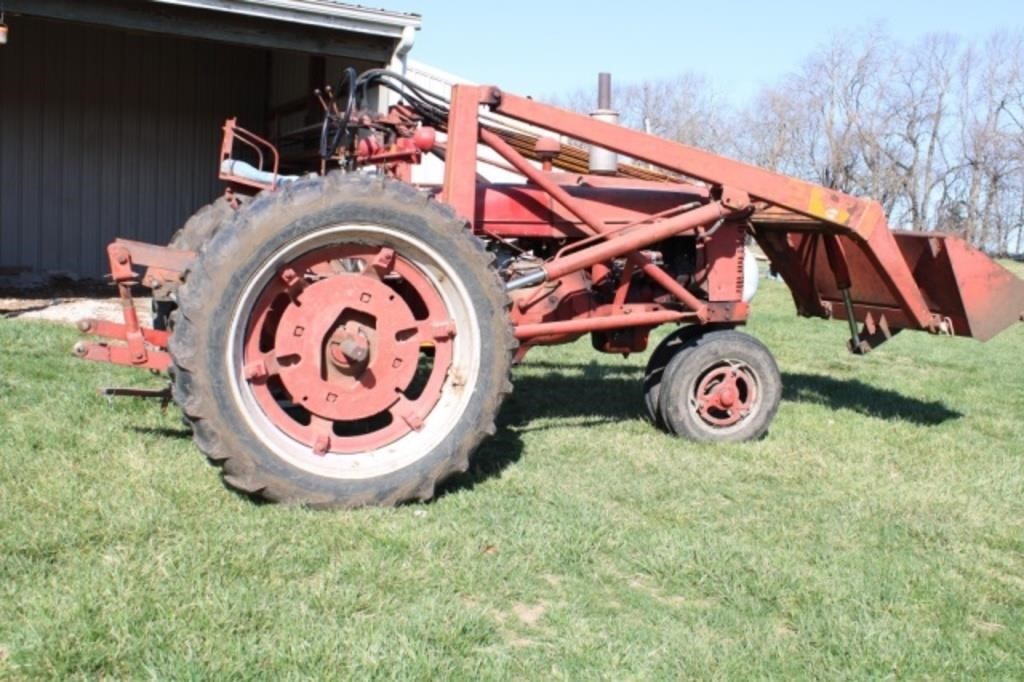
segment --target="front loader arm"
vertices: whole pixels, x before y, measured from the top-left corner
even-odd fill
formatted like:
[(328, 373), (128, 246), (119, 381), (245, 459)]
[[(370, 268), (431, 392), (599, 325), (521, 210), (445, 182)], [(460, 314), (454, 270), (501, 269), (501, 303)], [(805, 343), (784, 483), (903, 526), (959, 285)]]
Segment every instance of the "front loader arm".
[[(776, 244), (787, 248), (765, 249), (776, 270), (795, 274), (787, 279), (801, 309), (830, 311), (830, 301), (822, 295), (826, 276), (833, 290), (843, 283), (834, 269), (822, 276), (822, 259), (799, 263), (804, 241), (814, 234), (836, 242), (839, 252), (852, 255), (846, 265), (851, 281), (835, 300), (845, 301), (848, 315), (872, 327), (888, 313), (898, 326), (987, 338), (1018, 320), (1024, 310), (1024, 282), (954, 237), (940, 236), (929, 244), (935, 264), (917, 260), (912, 268), (907, 256), (918, 253), (913, 237), (896, 238), (879, 203), (777, 173), (693, 147), (547, 105), (492, 88), (493, 112), (553, 131), (710, 184), (741, 190), (770, 211), (776, 206), (809, 219), (791, 239), (789, 226), (751, 218), (762, 244), (766, 241), (761, 233), (775, 231)], [(984, 281), (983, 294), (971, 281)], [(857, 300), (870, 287), (871, 299)], [(794, 275), (802, 268), (802, 283)], [(946, 280), (937, 288), (935, 279)], [(955, 298), (956, 305), (945, 304)]]

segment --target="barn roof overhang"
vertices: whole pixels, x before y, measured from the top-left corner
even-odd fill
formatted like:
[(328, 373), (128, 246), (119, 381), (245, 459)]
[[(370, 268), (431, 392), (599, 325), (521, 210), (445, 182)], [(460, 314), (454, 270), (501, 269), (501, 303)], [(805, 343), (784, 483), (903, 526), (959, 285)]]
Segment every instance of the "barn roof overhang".
[(143, 0), (3, 0), (7, 12), (120, 28), (125, 30), (162, 33), (274, 49), (282, 49), (386, 63), (394, 58), (396, 50), (405, 49), (422, 21), (417, 15), (363, 7), (329, 0)]

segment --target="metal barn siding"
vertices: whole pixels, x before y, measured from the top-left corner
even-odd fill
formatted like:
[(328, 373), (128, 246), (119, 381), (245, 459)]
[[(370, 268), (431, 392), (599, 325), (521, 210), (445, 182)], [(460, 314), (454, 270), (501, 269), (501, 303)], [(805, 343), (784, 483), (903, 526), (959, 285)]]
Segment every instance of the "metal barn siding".
[(0, 271), (26, 267), (35, 276), (57, 271), (98, 278), (106, 273), (105, 245), (117, 236), (163, 244), (197, 208), (218, 196), (223, 189), (216, 178), (221, 124), (226, 117), (235, 115), (258, 130), (264, 122), (268, 58), (266, 50), (23, 17), (10, 18), (10, 43), (0, 50)]

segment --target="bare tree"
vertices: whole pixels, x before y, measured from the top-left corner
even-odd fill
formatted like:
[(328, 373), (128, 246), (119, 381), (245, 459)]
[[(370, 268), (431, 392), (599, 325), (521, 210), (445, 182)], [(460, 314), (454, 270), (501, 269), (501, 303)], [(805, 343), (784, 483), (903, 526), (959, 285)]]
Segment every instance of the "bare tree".
[[(686, 144), (725, 153), (730, 137), (728, 130), (732, 116), (731, 110), (726, 101), (712, 89), (704, 77), (694, 73), (684, 73), (671, 79), (649, 80), (636, 83), (613, 84), (613, 105), (619, 111), (621, 124), (638, 129), (647, 130), (661, 137)], [(579, 89), (564, 96), (550, 98), (554, 104), (582, 113), (588, 113), (596, 109), (596, 92), (592, 89)]]
[(1011, 231), (1019, 231), (1020, 211), (1014, 201), (1024, 190), (1024, 134), (1021, 91), (1024, 87), (1024, 33), (1001, 33), (993, 35), (981, 47), (972, 47), (965, 52), (960, 68), (961, 92), (959, 115), (960, 123), (960, 187), (963, 206), (963, 233), (972, 242), (993, 251), (1008, 252)]
[[(657, 135), (727, 155), (858, 195), (871, 196), (882, 204), (894, 225), (920, 230), (939, 229), (959, 233), (978, 246), (995, 251), (1024, 253), (1024, 31), (996, 33), (981, 43), (968, 43), (950, 34), (928, 35), (910, 46), (900, 44), (875, 25), (833, 37), (808, 56), (800, 68), (758, 93), (747, 107), (735, 108), (699, 74), (685, 73), (675, 78), (620, 85), (614, 98), (625, 125), (648, 130)], [(592, 90), (584, 89), (558, 99), (558, 104), (588, 113), (596, 104)]]
[(952, 35), (930, 35), (908, 50), (894, 54), (889, 80), (884, 87), (886, 97), (882, 99), (878, 134), (883, 138), (879, 146), (891, 167), (891, 175), (898, 179), (899, 196), (897, 204), (903, 213), (899, 221), (916, 230), (931, 229), (931, 214), (949, 171), (946, 146), (954, 103), (953, 87), (959, 40)]

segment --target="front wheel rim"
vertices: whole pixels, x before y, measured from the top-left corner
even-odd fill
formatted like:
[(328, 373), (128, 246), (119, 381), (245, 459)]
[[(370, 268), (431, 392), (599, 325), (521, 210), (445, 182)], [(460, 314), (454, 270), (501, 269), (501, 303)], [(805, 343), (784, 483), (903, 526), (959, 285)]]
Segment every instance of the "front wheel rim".
[(761, 389), (757, 374), (748, 364), (740, 360), (726, 359), (714, 363), (703, 370), (694, 382), (689, 399), (689, 409), (704, 429), (716, 432), (731, 431), (741, 427), (757, 414), (761, 401)]

